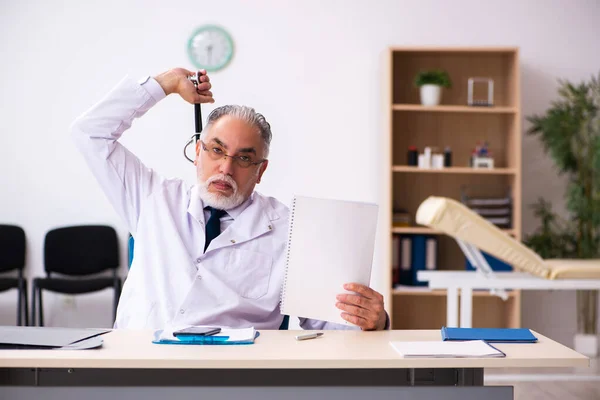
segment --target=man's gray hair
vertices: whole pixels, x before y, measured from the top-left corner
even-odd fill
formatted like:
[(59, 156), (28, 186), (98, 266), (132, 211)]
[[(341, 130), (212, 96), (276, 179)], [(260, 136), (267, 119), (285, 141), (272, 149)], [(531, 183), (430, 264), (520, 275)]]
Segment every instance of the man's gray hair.
[(256, 112), (255, 109), (247, 106), (233, 105), (225, 105), (216, 108), (209, 114), (206, 127), (207, 129), (218, 120), (222, 117), (228, 115), (246, 122), (257, 129), (264, 143), (264, 158), (268, 158), (270, 144), (272, 136), (271, 128), (270, 125), (262, 114)]

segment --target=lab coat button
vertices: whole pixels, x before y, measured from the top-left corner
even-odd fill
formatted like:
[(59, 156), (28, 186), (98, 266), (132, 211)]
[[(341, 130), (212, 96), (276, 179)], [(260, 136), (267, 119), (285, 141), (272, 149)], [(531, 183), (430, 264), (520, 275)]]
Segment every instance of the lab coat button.
[(197, 258), (196, 261), (196, 263), (200, 263), (201, 262), (201, 258)]
[(231, 243), (235, 244), (236, 242), (236, 241), (232, 239), (231, 242)]
[(197, 280), (201, 280), (202, 278), (201, 274), (200, 276), (199, 274), (197, 277)]
[(185, 312), (185, 310), (184, 309), (180, 309), (180, 314), (184, 314)]

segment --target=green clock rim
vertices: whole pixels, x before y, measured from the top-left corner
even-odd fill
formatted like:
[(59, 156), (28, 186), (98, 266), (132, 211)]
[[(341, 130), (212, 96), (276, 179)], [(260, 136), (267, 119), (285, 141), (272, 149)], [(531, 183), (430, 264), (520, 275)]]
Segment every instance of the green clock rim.
[[(223, 27), (217, 25), (207, 24), (209, 25), (204, 25), (196, 29), (188, 39), (187, 49), (188, 57), (194, 66), (200, 69), (204, 69), (208, 72), (214, 72), (222, 69), (230, 63), (233, 57), (234, 49), (234, 44), (233, 40), (231, 36)], [(224, 35), (230, 46), (230, 51), (228, 52), (226, 60), (222, 63), (216, 66), (212, 67), (208, 67), (197, 63), (192, 54), (192, 41), (195, 36), (201, 32), (208, 30), (215, 30), (219, 31)]]

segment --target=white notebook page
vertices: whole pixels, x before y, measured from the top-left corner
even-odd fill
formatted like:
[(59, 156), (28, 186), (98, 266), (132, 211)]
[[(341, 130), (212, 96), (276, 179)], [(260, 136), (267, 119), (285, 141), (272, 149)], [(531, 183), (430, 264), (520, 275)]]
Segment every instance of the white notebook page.
[(421, 358), (425, 357), (430, 358), (450, 357), (451, 358), (476, 357), (505, 357), (503, 353), (481, 340), (474, 340), (470, 341), (432, 341), (410, 342), (390, 342), (391, 346), (401, 355), (406, 358)]
[(281, 312), (284, 314), (352, 325), (339, 316), (343, 312), (336, 307), (336, 295), (348, 292), (343, 289), (343, 284), (352, 282), (369, 285), (373, 256), (378, 213), (378, 208), (376, 204), (296, 196), (292, 202), (290, 218), (290, 230), (288, 240), (287, 270), (282, 293), (282, 303)]

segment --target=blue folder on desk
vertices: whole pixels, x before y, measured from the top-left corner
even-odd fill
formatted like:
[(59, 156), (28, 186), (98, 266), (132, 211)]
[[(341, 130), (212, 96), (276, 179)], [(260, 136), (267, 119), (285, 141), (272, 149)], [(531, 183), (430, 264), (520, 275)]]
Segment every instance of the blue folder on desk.
[(508, 343), (535, 343), (538, 339), (533, 335), (529, 329), (521, 328), (455, 328), (443, 327), (441, 331), (442, 335), (442, 340), (449, 341), (483, 340), (487, 342)]
[(198, 345), (242, 345), (253, 344), (255, 339), (261, 334), (253, 328), (241, 329), (231, 329), (223, 328), (219, 334), (208, 336), (197, 336), (175, 337), (171, 333), (175, 330), (171, 328), (169, 329), (154, 331), (154, 337), (152, 342), (156, 344)]

